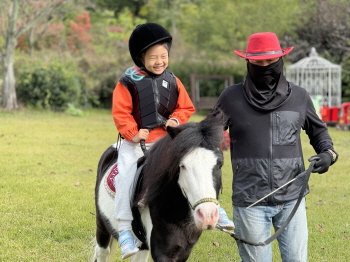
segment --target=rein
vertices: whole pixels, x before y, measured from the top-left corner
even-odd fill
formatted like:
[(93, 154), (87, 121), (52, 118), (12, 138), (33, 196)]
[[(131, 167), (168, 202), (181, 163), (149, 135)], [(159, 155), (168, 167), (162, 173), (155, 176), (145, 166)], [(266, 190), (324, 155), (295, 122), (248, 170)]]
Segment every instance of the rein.
[(140, 146), (144, 154), (145, 156), (147, 152), (148, 151), (145, 144), (145, 141), (146, 140), (142, 139), (140, 141)]
[[(309, 166), (307, 170), (299, 174), (293, 181), (300, 178), (304, 180), (303, 183), (302, 187), (299, 194), (297, 202), (294, 207), (292, 211), (282, 226), (270, 237), (266, 240), (262, 242), (257, 243), (251, 242), (239, 236), (233, 232), (232, 232), (221, 227), (217, 226), (220, 230), (226, 233), (227, 233), (236, 240), (240, 241), (243, 243), (254, 246), (265, 246), (269, 244), (278, 237), (287, 226), (295, 214), (299, 206), (301, 201), (304, 196), (305, 191), (307, 187), (308, 181), (314, 165), (316, 161), (312, 161)], [(286, 186), (284, 185), (279, 188)], [(289, 183), (288, 181), (287, 184)]]

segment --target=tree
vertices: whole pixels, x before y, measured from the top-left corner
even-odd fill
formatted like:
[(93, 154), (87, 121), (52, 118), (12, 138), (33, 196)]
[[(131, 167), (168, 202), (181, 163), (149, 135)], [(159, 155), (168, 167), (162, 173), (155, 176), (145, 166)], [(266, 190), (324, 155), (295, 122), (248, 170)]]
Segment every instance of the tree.
[(132, 0), (134, 1), (126, 0), (117, 0), (119, 1), (113, 0), (95, 0), (96, 6), (110, 10), (114, 12), (115, 17), (117, 17), (120, 12), (125, 8), (127, 8), (132, 12), (134, 16), (139, 16), (139, 13), (142, 7), (146, 4), (147, 0)]
[(301, 4), (303, 10), (304, 10), (296, 20), (301, 22), (294, 32), (294, 37), (290, 35), (288, 45), (294, 45), (296, 50), (293, 51), (293, 60), (297, 61), (309, 55), (311, 47), (315, 47), (318, 53), (324, 55), (333, 62), (338, 63), (343, 63), (347, 58), (350, 51), (350, 32), (349, 28), (350, 24), (350, 3), (345, 0), (312, 0)]
[(2, 64), (3, 84), (3, 99), (2, 104), (5, 109), (10, 110), (17, 109), (18, 107), (15, 86), (14, 61), (15, 49), (17, 45), (18, 38), (30, 30), (38, 22), (44, 20), (49, 21), (53, 13), (65, 0), (2, 0), (0, 3), (0, 30), (1, 34), (0, 43), (0, 56)]
[(85, 11), (81, 14), (78, 14), (76, 18), (77, 22), (71, 21), (70, 22), (70, 34), (68, 37), (70, 49), (74, 52), (79, 52), (82, 48), (87, 46), (91, 40), (92, 36), (89, 32), (92, 26), (91, 27), (89, 12)]
[(295, 50), (288, 56), (291, 60), (295, 62), (309, 55), (311, 47), (315, 47), (318, 53), (323, 57), (333, 62), (342, 66), (342, 97), (343, 101), (350, 101), (350, 54), (350, 4), (348, 0), (311, 0), (300, 3), (304, 11), (295, 19), (300, 22), (293, 35), (286, 36), (286, 42), (285, 46), (295, 46)]

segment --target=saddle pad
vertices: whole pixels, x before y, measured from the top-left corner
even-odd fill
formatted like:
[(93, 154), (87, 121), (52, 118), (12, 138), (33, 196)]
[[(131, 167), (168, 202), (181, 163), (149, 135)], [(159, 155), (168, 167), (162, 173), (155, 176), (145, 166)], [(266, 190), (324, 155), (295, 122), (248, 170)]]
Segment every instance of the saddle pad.
[(105, 185), (107, 190), (109, 194), (113, 197), (115, 196), (115, 191), (116, 193), (114, 181), (115, 176), (119, 173), (118, 168), (118, 163), (114, 164), (105, 179)]

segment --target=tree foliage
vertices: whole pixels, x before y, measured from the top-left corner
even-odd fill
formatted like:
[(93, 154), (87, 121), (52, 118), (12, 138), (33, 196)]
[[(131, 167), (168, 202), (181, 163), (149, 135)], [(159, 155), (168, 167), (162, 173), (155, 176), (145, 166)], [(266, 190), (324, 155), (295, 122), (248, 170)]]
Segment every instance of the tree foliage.
[(89, 45), (92, 38), (92, 36), (89, 31), (90, 30), (92, 26), (91, 27), (89, 12), (85, 11), (81, 14), (78, 14), (76, 18), (77, 21), (70, 21), (70, 32), (68, 37), (69, 45), (70, 49), (74, 52), (78, 52), (79, 51), (83, 48), (85, 48)]
[[(43, 7), (62, 2), (61, 0), (1, 0), (0, 5), (0, 30), (7, 36), (18, 36), (10, 41), (18, 50), (25, 51), (16, 54), (23, 56), (34, 52), (42, 57), (53, 51), (63, 59), (68, 53), (78, 68), (77, 73), (84, 78), (88, 89), (93, 89), (96, 94), (101, 95), (104, 104), (109, 105), (108, 98), (114, 85), (126, 68), (133, 64), (128, 51), (128, 39), (133, 29), (139, 24), (147, 22), (156, 22), (168, 29), (173, 36), (173, 46), (170, 53), (170, 68), (185, 84), (188, 89), (190, 74), (233, 74), (237, 82), (243, 79), (246, 73), (245, 61), (234, 54), (234, 49), (245, 50), (248, 36), (257, 32), (269, 31), (278, 34), (282, 47), (295, 46), (294, 50), (286, 58), (287, 63), (295, 62), (308, 55), (312, 46), (316, 47), (319, 55), (343, 67), (343, 94), (350, 101), (350, 37), (349, 33), (350, 17), (349, 0), (251, 0), (247, 1), (233, 0), (120, 0), (78, 0), (66, 1), (62, 7), (45, 13)], [(6, 47), (6, 38), (0, 38), (0, 56), (5, 59)], [(16, 19), (9, 20), (9, 14), (14, 14), (13, 3), (17, 3)], [(4, 90), (10, 78), (3, 74)], [(23, 65), (17, 63), (17, 77)], [(9, 66), (3, 61), (2, 68), (5, 69)], [(12, 30), (8, 30), (12, 22)], [(27, 28), (25, 32), (20, 28)], [(40, 18), (34, 18), (40, 14)]]
[(102, 8), (107, 9), (114, 12), (116, 18), (119, 14), (121, 12), (125, 9), (123, 8), (127, 8), (134, 14), (132, 15), (139, 16), (140, 12), (141, 8), (148, 2), (145, 0), (132, 0), (134, 1), (126, 0), (117, 0), (119, 1), (113, 0), (95, 0), (96, 6)]
[(37, 22), (44, 20), (49, 21), (54, 12), (65, 0), (11, 0), (2, 0), (0, 3), (0, 30), (1, 36), (0, 45), (0, 57), (2, 62), (3, 80), (3, 106), (9, 110), (15, 109), (18, 107), (17, 102), (17, 98), (15, 88), (14, 63), (14, 54), (18, 39), (21, 36), (31, 29)]
[(81, 106), (87, 98), (82, 79), (79, 78), (79, 75), (75, 74), (59, 65), (50, 65), (48, 66), (41, 66), (30, 68), (21, 72), (18, 78), (17, 90), (19, 98), (26, 106), (43, 109), (62, 110), (68, 108), (69, 105)]
[(259, 7), (250, 1), (233, 1), (219, 0), (215, 1), (205, 0), (198, 4), (184, 3), (180, 6), (181, 10), (180, 25), (181, 31), (187, 42), (195, 44), (200, 51), (204, 50), (206, 55), (215, 54), (232, 54), (232, 49), (245, 49), (247, 39), (250, 34), (258, 32), (271, 31), (281, 36), (292, 31), (294, 16), (300, 12), (300, 10), (296, 0), (288, 1), (277, 0), (273, 1), (266, 0), (254, 1), (259, 3)]
[(286, 35), (286, 44), (295, 46), (295, 50), (291, 53), (290, 58), (295, 62), (309, 55), (310, 49), (314, 46), (320, 55), (334, 63), (342, 65), (342, 79), (343, 101), (350, 101), (350, 14), (350, 2), (346, 0), (313, 0), (303, 2), (301, 5), (304, 11), (297, 17), (301, 22), (294, 31), (294, 35)]
[(313, 0), (303, 3), (302, 6), (304, 11), (296, 18), (302, 22), (295, 29), (290, 39), (289, 44), (295, 45), (295, 55), (293, 56), (293, 60), (298, 60), (308, 55), (311, 47), (315, 47), (319, 53), (324, 54), (332, 61), (336, 63), (342, 63), (347, 54), (350, 52), (350, 2), (345, 0)]

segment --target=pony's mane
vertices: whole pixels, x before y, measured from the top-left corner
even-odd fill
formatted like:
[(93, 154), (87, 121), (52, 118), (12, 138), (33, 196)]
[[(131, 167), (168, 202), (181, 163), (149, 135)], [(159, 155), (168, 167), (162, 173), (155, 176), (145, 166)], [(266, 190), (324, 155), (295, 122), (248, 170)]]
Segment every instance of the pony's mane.
[(182, 158), (191, 151), (196, 148), (201, 147), (217, 152), (221, 152), (221, 143), (223, 140), (223, 128), (225, 119), (222, 114), (218, 116), (210, 115), (207, 118), (200, 122), (190, 122), (179, 126), (175, 128), (168, 128), (168, 134), (155, 143), (147, 154), (145, 159), (146, 163), (143, 170), (144, 176), (144, 186), (148, 191), (147, 198), (151, 201), (169, 184), (177, 181), (179, 170), (179, 165)]

